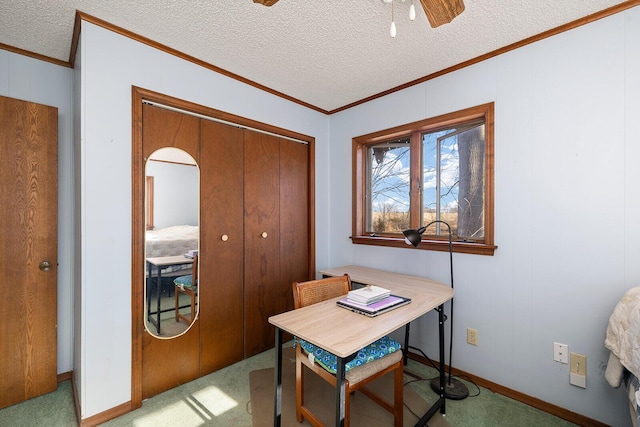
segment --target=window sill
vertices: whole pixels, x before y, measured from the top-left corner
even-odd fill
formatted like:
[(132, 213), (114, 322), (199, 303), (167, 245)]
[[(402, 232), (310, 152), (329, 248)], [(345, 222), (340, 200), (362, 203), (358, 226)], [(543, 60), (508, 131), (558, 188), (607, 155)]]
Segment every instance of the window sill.
[[(403, 238), (375, 236), (351, 236), (352, 243), (357, 244), (392, 247), (409, 248)], [(497, 246), (483, 243), (477, 243), (454, 241), (452, 245), (454, 252), (481, 255), (493, 256)], [(449, 244), (448, 240), (423, 240), (417, 249), (425, 250), (444, 251), (449, 252)]]

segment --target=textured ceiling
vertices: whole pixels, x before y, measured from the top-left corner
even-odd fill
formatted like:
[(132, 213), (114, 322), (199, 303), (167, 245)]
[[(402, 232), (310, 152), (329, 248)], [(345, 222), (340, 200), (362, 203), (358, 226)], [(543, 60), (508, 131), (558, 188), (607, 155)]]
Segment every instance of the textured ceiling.
[(0, 43), (5, 45), (66, 62), (69, 58), (76, 10), (108, 22), (325, 111), (331, 111), (485, 54), (621, 3), (638, 3), (629, 1), (607, 0), (465, 0), (466, 10), (450, 23), (434, 29), (430, 27), (418, 0), (416, 0), (417, 18), (413, 23), (408, 20), (409, 1), (395, 0), (397, 38), (390, 38), (391, 5), (380, 0), (281, 0), (270, 8), (244, 0), (1, 0), (0, 5)]

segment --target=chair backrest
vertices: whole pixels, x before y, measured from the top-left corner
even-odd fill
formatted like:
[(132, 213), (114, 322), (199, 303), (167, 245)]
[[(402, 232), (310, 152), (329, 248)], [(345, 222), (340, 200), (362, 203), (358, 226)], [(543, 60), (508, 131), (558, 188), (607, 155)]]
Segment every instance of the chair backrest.
[(347, 294), (351, 289), (351, 279), (346, 273), (345, 275), (326, 278), (303, 282), (294, 282), (292, 285), (294, 300), (294, 306), (296, 309), (337, 297)]
[(195, 255), (193, 259), (192, 270), (192, 282), (195, 287), (198, 283), (198, 255)]

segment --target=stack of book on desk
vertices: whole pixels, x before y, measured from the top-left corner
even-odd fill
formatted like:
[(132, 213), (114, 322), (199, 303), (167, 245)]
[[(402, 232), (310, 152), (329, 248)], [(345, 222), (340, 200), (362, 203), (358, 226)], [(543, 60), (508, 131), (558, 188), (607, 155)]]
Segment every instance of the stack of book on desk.
[(411, 300), (408, 298), (392, 295), (390, 290), (375, 286), (366, 286), (366, 287), (350, 291), (347, 296), (337, 301), (339, 306), (370, 317), (374, 317), (383, 313), (409, 303)]
[(350, 301), (362, 304), (368, 305), (377, 302), (386, 298), (390, 296), (390, 290), (376, 286), (371, 285), (355, 290), (349, 291), (347, 297)]

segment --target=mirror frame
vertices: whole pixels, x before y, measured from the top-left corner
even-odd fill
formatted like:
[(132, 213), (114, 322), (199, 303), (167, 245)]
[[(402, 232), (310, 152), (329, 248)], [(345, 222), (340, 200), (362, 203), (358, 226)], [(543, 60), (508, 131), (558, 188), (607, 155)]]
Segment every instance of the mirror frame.
[[(146, 279), (143, 286), (145, 296), (143, 320), (146, 331), (156, 339), (174, 339), (186, 333), (196, 321), (199, 311), (199, 294), (196, 287), (180, 290), (171, 283), (180, 278), (187, 279), (187, 276), (197, 277), (199, 271), (194, 271), (193, 267), (198, 268), (198, 262), (188, 266), (192, 259), (186, 258), (186, 253), (200, 248), (200, 217), (199, 198), (201, 181), (199, 163), (186, 151), (179, 147), (168, 146), (158, 148), (149, 155), (144, 164), (145, 180), (146, 229), (144, 243), (146, 264), (145, 269)], [(163, 199), (165, 208), (168, 200), (172, 200), (176, 189), (183, 189), (177, 196), (187, 195), (186, 199), (178, 200), (178, 206), (182, 209), (195, 195), (195, 206), (189, 204), (195, 211), (197, 233), (195, 245), (191, 245), (192, 235), (170, 235), (168, 241), (161, 238), (167, 233), (161, 233), (158, 240), (154, 240), (150, 256), (149, 233), (162, 230), (168, 231), (177, 227), (191, 224), (193, 219), (188, 213), (185, 221), (175, 218), (176, 213), (169, 208), (170, 212), (164, 212), (164, 226), (156, 230), (154, 222), (154, 210), (157, 197)], [(175, 259), (161, 268), (149, 264), (149, 259), (154, 258), (180, 257), (185, 256), (183, 264)], [(189, 295), (189, 305), (182, 301), (177, 307), (179, 295)], [(192, 209), (176, 211), (178, 216), (186, 212), (192, 213)], [(188, 307), (192, 309), (188, 316), (181, 310)], [(154, 175), (148, 175), (151, 166), (158, 180), (154, 180)], [(163, 183), (159, 189), (154, 188), (155, 182)], [(163, 287), (168, 283), (168, 296), (166, 296)], [(171, 242), (169, 247), (163, 245), (164, 241)], [(177, 246), (181, 247), (180, 253), (175, 253)], [(196, 177), (189, 168), (195, 168)], [(156, 282), (156, 292), (151, 290)], [(175, 314), (167, 317), (168, 311)], [(165, 302), (161, 310), (161, 301)], [(171, 188), (174, 183), (176, 188)]]

